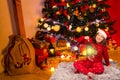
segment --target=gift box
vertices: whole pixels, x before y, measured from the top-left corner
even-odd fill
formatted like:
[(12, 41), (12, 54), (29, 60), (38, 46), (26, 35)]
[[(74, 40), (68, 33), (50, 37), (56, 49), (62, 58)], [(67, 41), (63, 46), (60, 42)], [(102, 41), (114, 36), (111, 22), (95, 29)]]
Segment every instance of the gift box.
[(40, 49), (35, 49), (35, 53), (36, 61), (36, 65), (40, 66), (41, 63), (47, 59), (48, 55), (47, 48), (44, 47)]

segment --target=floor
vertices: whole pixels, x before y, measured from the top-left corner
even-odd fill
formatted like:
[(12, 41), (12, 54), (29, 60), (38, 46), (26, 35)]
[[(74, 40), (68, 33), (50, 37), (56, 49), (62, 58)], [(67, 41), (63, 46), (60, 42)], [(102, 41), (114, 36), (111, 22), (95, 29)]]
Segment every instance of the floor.
[[(110, 59), (111, 59), (118, 62), (119, 68), (120, 66), (120, 47), (119, 47), (115, 50), (111, 50), (109, 51), (109, 55)], [(49, 71), (44, 71), (43, 69), (42, 73), (44, 73), (40, 75), (43, 79), (44, 80), (49, 80), (49, 79), (52, 74), (51, 75)]]
[[(22, 78), (22, 79), (23, 80), (27, 80), (25, 79), (30, 80), (49, 80), (54, 71), (50, 71), (50, 67), (48, 68), (43, 69), (45, 70), (40, 70), (39, 74), (30, 75), (32, 74), (26, 75), (16, 76), (12, 78), (11, 76), (5, 76), (4, 74), (0, 74), (0, 80), (17, 80), (15, 79), (20, 80), (21, 80), (20, 78)], [(120, 66), (120, 47), (115, 50), (110, 50), (109, 53), (110, 59), (111, 59), (118, 62), (119, 68)], [(52, 59), (55, 61), (57, 61), (57, 57), (56, 59)], [(54, 62), (55, 65), (57, 62)], [(82, 59), (82, 58), (81, 57), (81, 59)], [(57, 67), (57, 66), (56, 65), (56, 67)], [(53, 70), (54, 70), (54, 69), (53, 68)]]

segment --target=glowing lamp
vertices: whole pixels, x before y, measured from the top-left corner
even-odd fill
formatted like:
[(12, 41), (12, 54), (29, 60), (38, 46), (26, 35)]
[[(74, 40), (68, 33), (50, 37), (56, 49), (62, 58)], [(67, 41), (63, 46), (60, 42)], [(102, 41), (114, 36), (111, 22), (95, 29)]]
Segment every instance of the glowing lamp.
[(86, 47), (86, 54), (87, 56), (91, 56), (96, 54), (96, 52), (95, 48), (91, 45), (90, 44), (89, 42), (88, 45)]

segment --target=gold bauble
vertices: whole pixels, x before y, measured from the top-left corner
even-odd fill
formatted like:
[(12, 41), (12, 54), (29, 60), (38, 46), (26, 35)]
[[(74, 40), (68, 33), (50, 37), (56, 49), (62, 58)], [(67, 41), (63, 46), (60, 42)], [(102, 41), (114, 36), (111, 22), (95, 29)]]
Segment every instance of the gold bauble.
[(45, 27), (43, 28), (45, 28), (49, 27), (48, 26), (47, 22), (46, 24), (45, 22), (43, 26)]
[(93, 4), (92, 7), (95, 8), (96, 8), (96, 4)]
[(57, 32), (58, 31), (60, 30), (60, 25), (55, 25), (53, 28), (53, 30)]
[(87, 27), (85, 27), (85, 31), (88, 31), (90, 29)]
[(52, 28), (48, 27), (47, 30), (50, 31), (51, 29)]
[(76, 32), (81, 32), (83, 30), (79, 27), (77, 27), (76, 30)]

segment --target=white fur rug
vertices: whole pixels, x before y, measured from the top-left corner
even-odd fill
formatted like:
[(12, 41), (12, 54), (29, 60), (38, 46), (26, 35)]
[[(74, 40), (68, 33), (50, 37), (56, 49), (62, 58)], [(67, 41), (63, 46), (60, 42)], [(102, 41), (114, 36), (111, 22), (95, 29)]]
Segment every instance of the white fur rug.
[[(74, 73), (75, 69), (73, 65), (73, 62), (63, 62), (59, 64), (55, 72), (54, 72), (49, 80), (88, 80), (88, 77), (85, 75), (81, 73), (77, 73), (77, 74)], [(118, 67), (116, 62), (111, 62), (111, 65), (113, 66), (106, 67), (108, 66), (104, 66), (105, 68), (105, 69), (104, 73), (99, 75), (95, 75), (93, 78), (93, 80), (120, 80), (120, 69)]]

